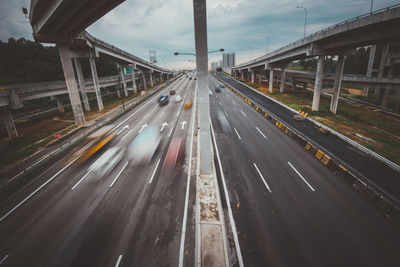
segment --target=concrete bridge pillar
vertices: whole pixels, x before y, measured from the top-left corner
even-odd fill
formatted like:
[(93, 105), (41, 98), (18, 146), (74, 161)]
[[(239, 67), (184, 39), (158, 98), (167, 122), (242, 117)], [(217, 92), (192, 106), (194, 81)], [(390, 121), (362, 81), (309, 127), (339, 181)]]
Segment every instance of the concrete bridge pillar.
[(62, 113), (66, 112), (65, 111), (61, 96), (53, 96), (55, 97), (51, 97), (51, 99), (56, 101), (58, 110)]
[(76, 125), (80, 125), (85, 124), (85, 120), (83, 111), (80, 100), (78, 88), (75, 77), (72, 61), (70, 53), (70, 49), (66, 46), (59, 46), (59, 52), (61, 61), (66, 82), (71, 105), (75, 120)]
[[(375, 57), (376, 48), (376, 45), (372, 45), (370, 51), (369, 59), (368, 63), (366, 76), (369, 77), (373, 76), (372, 75), (372, 71)], [(364, 87), (366, 88), (363, 88), (363, 93), (364, 97), (368, 97), (369, 88), (368, 87)]]
[(122, 66), (118, 65), (118, 66), (120, 70), (120, 74), (123, 87), (125, 97), (129, 96), (128, 95), (127, 86), (124, 74), (124, 68)]
[(334, 84), (333, 90), (334, 88), (334, 92), (331, 99), (330, 110), (330, 112), (336, 115), (337, 111), (338, 103), (340, 94), (342, 77), (343, 69), (344, 68), (345, 56), (343, 55), (339, 55), (336, 67), (336, 70)]
[(11, 110), (6, 108), (3, 108), (1, 111), (0, 116), (3, 121), (8, 134), (9, 138), (18, 137), (18, 134), (15, 125), (12, 115)]
[[(386, 43), (383, 48), (381, 57), (380, 62), (378, 73), (378, 80), (380, 80), (383, 78), (385, 66), (386, 61), (389, 51), (390, 47), (390, 43)], [(375, 88), (375, 95), (377, 96), (381, 96), (381, 89), (379, 88)], [(381, 100), (382, 102), (382, 99)]]
[(280, 93), (283, 93), (284, 92), (285, 76), (285, 69), (283, 66), (281, 69), (281, 74), (280, 89)]
[(10, 100), (11, 108), (14, 109), (19, 109), (23, 107), (23, 103), (20, 99), (18, 93), (13, 89), (11, 89), (9, 90), (10, 94), (9, 98)]
[(272, 68), (270, 69), (269, 78), (269, 92), (272, 93), (273, 93), (273, 81), (274, 69)]
[(244, 73), (245, 72), (241, 71), (241, 79), (244, 80)]
[(150, 81), (150, 85), (152, 88), (154, 84), (153, 79), (153, 74), (150, 70), (149, 75)]
[(147, 89), (146, 80), (145, 74), (146, 73), (142, 72), (142, 77), (143, 87), (145, 91)]
[(93, 82), (94, 88), (96, 95), (98, 106), (99, 111), (103, 110), (104, 108), (102, 99), (101, 94), (98, 77), (97, 70), (95, 62), (95, 58), (93, 54), (91, 53), (89, 58), (90, 68), (91, 66), (91, 71)]
[(255, 78), (255, 72), (253, 71), (251, 71), (251, 83), (254, 84)]
[(77, 73), (79, 85), (79, 87), (82, 97), (85, 111), (90, 111), (90, 107), (86, 91), (85, 83), (82, 69), (80, 59), (78, 58), (74, 58), (75, 68)]
[(295, 77), (292, 76), (291, 82), (292, 84), (292, 91), (295, 92), (296, 92), (296, 81)]
[(135, 68), (135, 64), (132, 64), (131, 67), (132, 84), (133, 88), (133, 92), (136, 93), (137, 93), (137, 88), (135, 74), (134, 70)]
[(316, 77), (315, 81), (313, 97), (312, 110), (314, 111), (318, 111), (319, 109), (320, 98), (322, 86), (324, 71), (325, 56), (323, 55), (318, 57), (317, 69), (316, 73)]

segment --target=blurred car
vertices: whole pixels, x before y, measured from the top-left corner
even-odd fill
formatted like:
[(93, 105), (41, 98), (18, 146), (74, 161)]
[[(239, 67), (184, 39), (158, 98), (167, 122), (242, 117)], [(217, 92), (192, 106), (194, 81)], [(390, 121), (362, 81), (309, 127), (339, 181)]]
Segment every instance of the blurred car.
[(181, 138), (174, 138), (171, 142), (164, 161), (163, 168), (171, 169), (179, 167), (181, 164), (184, 152), (184, 147), (183, 142)]
[(220, 87), (222, 88), (226, 88), (225, 87), (224, 83), (220, 83)]
[(158, 102), (160, 106), (168, 104), (169, 100), (169, 96), (167, 95), (162, 95), (158, 98), (157, 102)]
[(197, 80), (197, 78), (194, 78), (194, 80)]
[(182, 99), (180, 95), (176, 95), (175, 100), (175, 102), (179, 103), (178, 102), (182, 101)]
[(215, 92), (221, 92), (221, 88), (217, 86), (215, 88)]
[(103, 153), (103, 155), (98, 158), (89, 168), (93, 173), (101, 177), (104, 176), (112, 171), (119, 162), (120, 162), (124, 155), (124, 149), (120, 147), (112, 147)]
[(174, 90), (170, 90), (170, 95), (175, 95), (176, 93), (176, 91)]
[(133, 165), (137, 165), (148, 164), (151, 160), (157, 149), (160, 143), (161, 138), (158, 127), (152, 126), (143, 129), (140, 133), (131, 143), (128, 148), (128, 155)]
[(192, 80), (192, 77), (188, 78), (191, 80)]

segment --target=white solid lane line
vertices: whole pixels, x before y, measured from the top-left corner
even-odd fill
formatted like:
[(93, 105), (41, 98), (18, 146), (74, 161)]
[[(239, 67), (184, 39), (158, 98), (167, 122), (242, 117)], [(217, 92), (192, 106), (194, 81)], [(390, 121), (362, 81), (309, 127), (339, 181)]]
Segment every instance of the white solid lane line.
[(257, 127), (256, 126), (257, 131), (266, 139), (267, 139), (266, 135)]
[(158, 159), (158, 161), (152, 175), (150, 180), (149, 183), (151, 183), (154, 177), (156, 172), (161, 159), (162, 158)]
[(248, 116), (241, 110), (241, 113), (246, 117)]
[(297, 170), (295, 167), (294, 168), (290, 162), (287, 163), (290, 165), (290, 166), (301, 178), (308, 186), (312, 191), (316, 191), (315, 190), (306, 180)]
[(9, 255), (7, 253), (7, 255), (3, 257), (4, 258), (0, 261), (0, 265), (7, 259)]
[(239, 134), (236, 129), (235, 127), (234, 130), (240, 140), (241, 140), (241, 138)]
[(113, 185), (119, 177), (120, 175), (126, 167), (128, 165), (129, 161), (127, 161), (120, 171), (112, 182), (109, 187), (112, 187)]
[(81, 182), (82, 181), (89, 175), (92, 170), (91, 168), (76, 184), (71, 188), (71, 190), (75, 189)]
[(77, 158), (75, 159), (63, 168), (49, 179), (33, 192), (29, 195), (12, 209), (8, 212), (2, 217), (0, 218), (0, 222), (4, 220), (7, 217), (13, 212), (30, 198), (34, 195), (45, 186), (50, 182), (59, 174), (67, 168), (79, 158)]
[(236, 227), (230, 203), (230, 199), (225, 181), (225, 179), (221, 162), (217, 145), (214, 130), (211, 122), (211, 129), (212, 137), (215, 149), (219, 167), (220, 171), (221, 178), (224, 190), (225, 198), (227, 205), (229, 217), (230, 222), (231, 230), (233, 234), (236, 250), (236, 253), (238, 258), (239, 266), (242, 267), (244, 266), (243, 260), (242, 256)]
[(175, 127), (171, 127), (171, 129), (168, 135), (168, 137), (170, 137), (174, 128)]
[(123, 255), (121, 254), (118, 258), (117, 263), (116, 261), (115, 267), (118, 267), (122, 259)]
[(224, 112), (227, 118), (229, 118), (228, 114), (227, 114), (225, 110)]
[(132, 129), (128, 131), (127, 134), (124, 135), (121, 139), (121, 141), (128, 136), (129, 136), (129, 134), (134, 130)]
[(260, 171), (255, 163), (253, 163), (254, 166), (262, 180), (267, 189), (271, 194), (272, 192), (270, 188), (264, 178)]
[(186, 193), (185, 198), (184, 213), (182, 225), (181, 239), (180, 244), (179, 261), (178, 266), (181, 267), (183, 266), (184, 252), (185, 243), (186, 229), (187, 220), (188, 204), (189, 199), (190, 179), (191, 174), (192, 158), (193, 141), (194, 133), (194, 127), (196, 110), (197, 92), (197, 82), (196, 85), (194, 95), (194, 102), (193, 100), (194, 106), (192, 111), (191, 130), (191, 137), (189, 155), (189, 162), (187, 178)]

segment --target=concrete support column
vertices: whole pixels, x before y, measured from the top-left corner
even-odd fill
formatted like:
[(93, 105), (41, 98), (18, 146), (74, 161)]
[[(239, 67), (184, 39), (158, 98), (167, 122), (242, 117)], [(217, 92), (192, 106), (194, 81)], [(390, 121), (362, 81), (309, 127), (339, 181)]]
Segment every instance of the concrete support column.
[(75, 120), (76, 125), (80, 125), (85, 124), (85, 120), (83, 111), (80, 100), (78, 88), (75, 78), (75, 76), (69, 48), (66, 46), (59, 46), (59, 52), (61, 61), (66, 82), (71, 105)]
[(337, 111), (338, 103), (340, 94), (342, 77), (343, 69), (344, 68), (345, 56), (343, 55), (339, 55), (336, 67), (336, 70), (334, 84), (333, 90), (334, 88), (334, 92), (331, 99), (330, 110), (330, 112), (336, 115)]
[(132, 85), (133, 87), (133, 92), (136, 93), (137, 93), (137, 88), (135, 75), (134, 68), (135, 70), (135, 66), (133, 63), (131, 66)]
[(324, 70), (325, 56), (323, 55), (318, 57), (317, 69), (316, 73), (316, 77), (315, 81), (313, 97), (312, 110), (314, 111), (318, 111), (319, 109), (320, 97), (322, 86)]
[(244, 72), (241, 72), (241, 79), (244, 80)]
[[(380, 62), (378, 73), (378, 80), (380, 80), (383, 78), (385, 65), (386, 61), (389, 51), (390, 47), (390, 43), (386, 43), (383, 48), (381, 57)], [(375, 95), (380, 96), (381, 94), (381, 90), (380, 88), (376, 88), (375, 91)]]
[(93, 82), (97, 100), (98, 106), (99, 111), (103, 110), (104, 108), (102, 99), (101, 94), (98, 77), (97, 70), (95, 62), (95, 58), (93, 54), (91, 53), (89, 60), (90, 64)]
[(291, 81), (292, 85), (292, 91), (295, 92), (296, 92), (296, 81), (295, 77), (292, 77)]
[(142, 72), (142, 77), (143, 87), (145, 91), (147, 89), (146, 80), (145, 74), (146, 73)]
[(55, 98), (57, 105), (59, 111), (63, 113), (65, 112), (64, 106), (62, 100), (60, 96), (55, 96)]
[(150, 81), (150, 85), (152, 88), (154, 84), (153, 79), (153, 73), (151, 72), (149, 72)]
[(120, 70), (121, 79), (122, 83), (125, 96), (126, 98), (128, 95), (127, 86), (124, 74), (124, 68), (122, 66), (118, 65), (118, 66)]
[[(369, 59), (368, 63), (366, 76), (369, 77), (373, 76), (372, 75), (372, 72), (374, 61), (376, 49), (376, 45), (372, 45), (370, 51)], [(363, 88), (363, 93), (364, 97), (368, 97), (369, 88), (368, 87), (364, 87), (366, 88)]]
[(10, 94), (9, 98), (10, 100), (11, 108), (15, 110), (16, 109), (21, 109), (23, 107), (23, 103), (20, 99), (20, 98), (18, 94), (14, 89), (10, 89)]
[(3, 108), (1, 111), (1, 112), (0, 116), (3, 121), (8, 134), (9, 138), (17, 137), (18, 135), (15, 125), (12, 115), (11, 111), (9, 109)]
[(285, 75), (285, 68), (282, 68), (281, 70), (281, 74), (280, 89), (280, 93), (283, 93), (284, 91)]
[(255, 73), (253, 70), (251, 73), (251, 83), (254, 84), (255, 78)]
[(83, 73), (80, 60), (79, 58), (74, 58), (75, 68), (77, 73), (79, 85), (79, 88), (81, 93), (85, 111), (90, 111), (90, 106), (88, 100)]
[(273, 72), (274, 72), (273, 68), (270, 69), (269, 78), (269, 92), (272, 93), (273, 93)]

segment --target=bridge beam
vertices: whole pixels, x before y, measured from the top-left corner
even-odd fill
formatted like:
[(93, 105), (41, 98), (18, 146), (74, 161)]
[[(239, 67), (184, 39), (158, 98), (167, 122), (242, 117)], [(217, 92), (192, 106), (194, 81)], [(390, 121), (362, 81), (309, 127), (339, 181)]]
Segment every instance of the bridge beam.
[(91, 70), (94, 87), (94, 88), (96, 95), (98, 106), (99, 111), (103, 110), (104, 108), (102, 100), (101, 94), (98, 77), (97, 70), (95, 62), (95, 58), (92, 52), (89, 58), (89, 59)]
[(334, 92), (331, 99), (330, 110), (330, 112), (336, 115), (337, 111), (338, 103), (340, 94), (342, 78), (343, 68), (344, 68), (345, 56), (343, 55), (339, 55), (336, 67), (336, 70), (334, 84), (333, 90), (334, 88)]
[(90, 111), (90, 107), (86, 91), (86, 88), (83, 73), (80, 60), (79, 58), (74, 58), (75, 67), (78, 78), (79, 88), (82, 95), (82, 99), (84, 104), (84, 107), (85, 111)]
[(318, 57), (317, 69), (316, 73), (316, 77), (315, 81), (313, 97), (312, 108), (313, 111), (317, 111), (319, 110), (320, 98), (322, 86), (324, 70), (325, 56), (323, 55)]
[(269, 92), (272, 93), (273, 93), (273, 83), (274, 69), (271, 67), (269, 75)]
[(18, 137), (18, 134), (15, 125), (12, 115), (11, 110), (7, 108), (3, 108), (1, 111), (0, 116), (3, 121), (8, 134), (9, 138)]
[(81, 125), (85, 124), (85, 119), (83, 111), (80, 100), (78, 88), (75, 77), (70, 50), (67, 46), (59, 46), (59, 52), (61, 61), (66, 82), (71, 105), (75, 120), (75, 125)]

